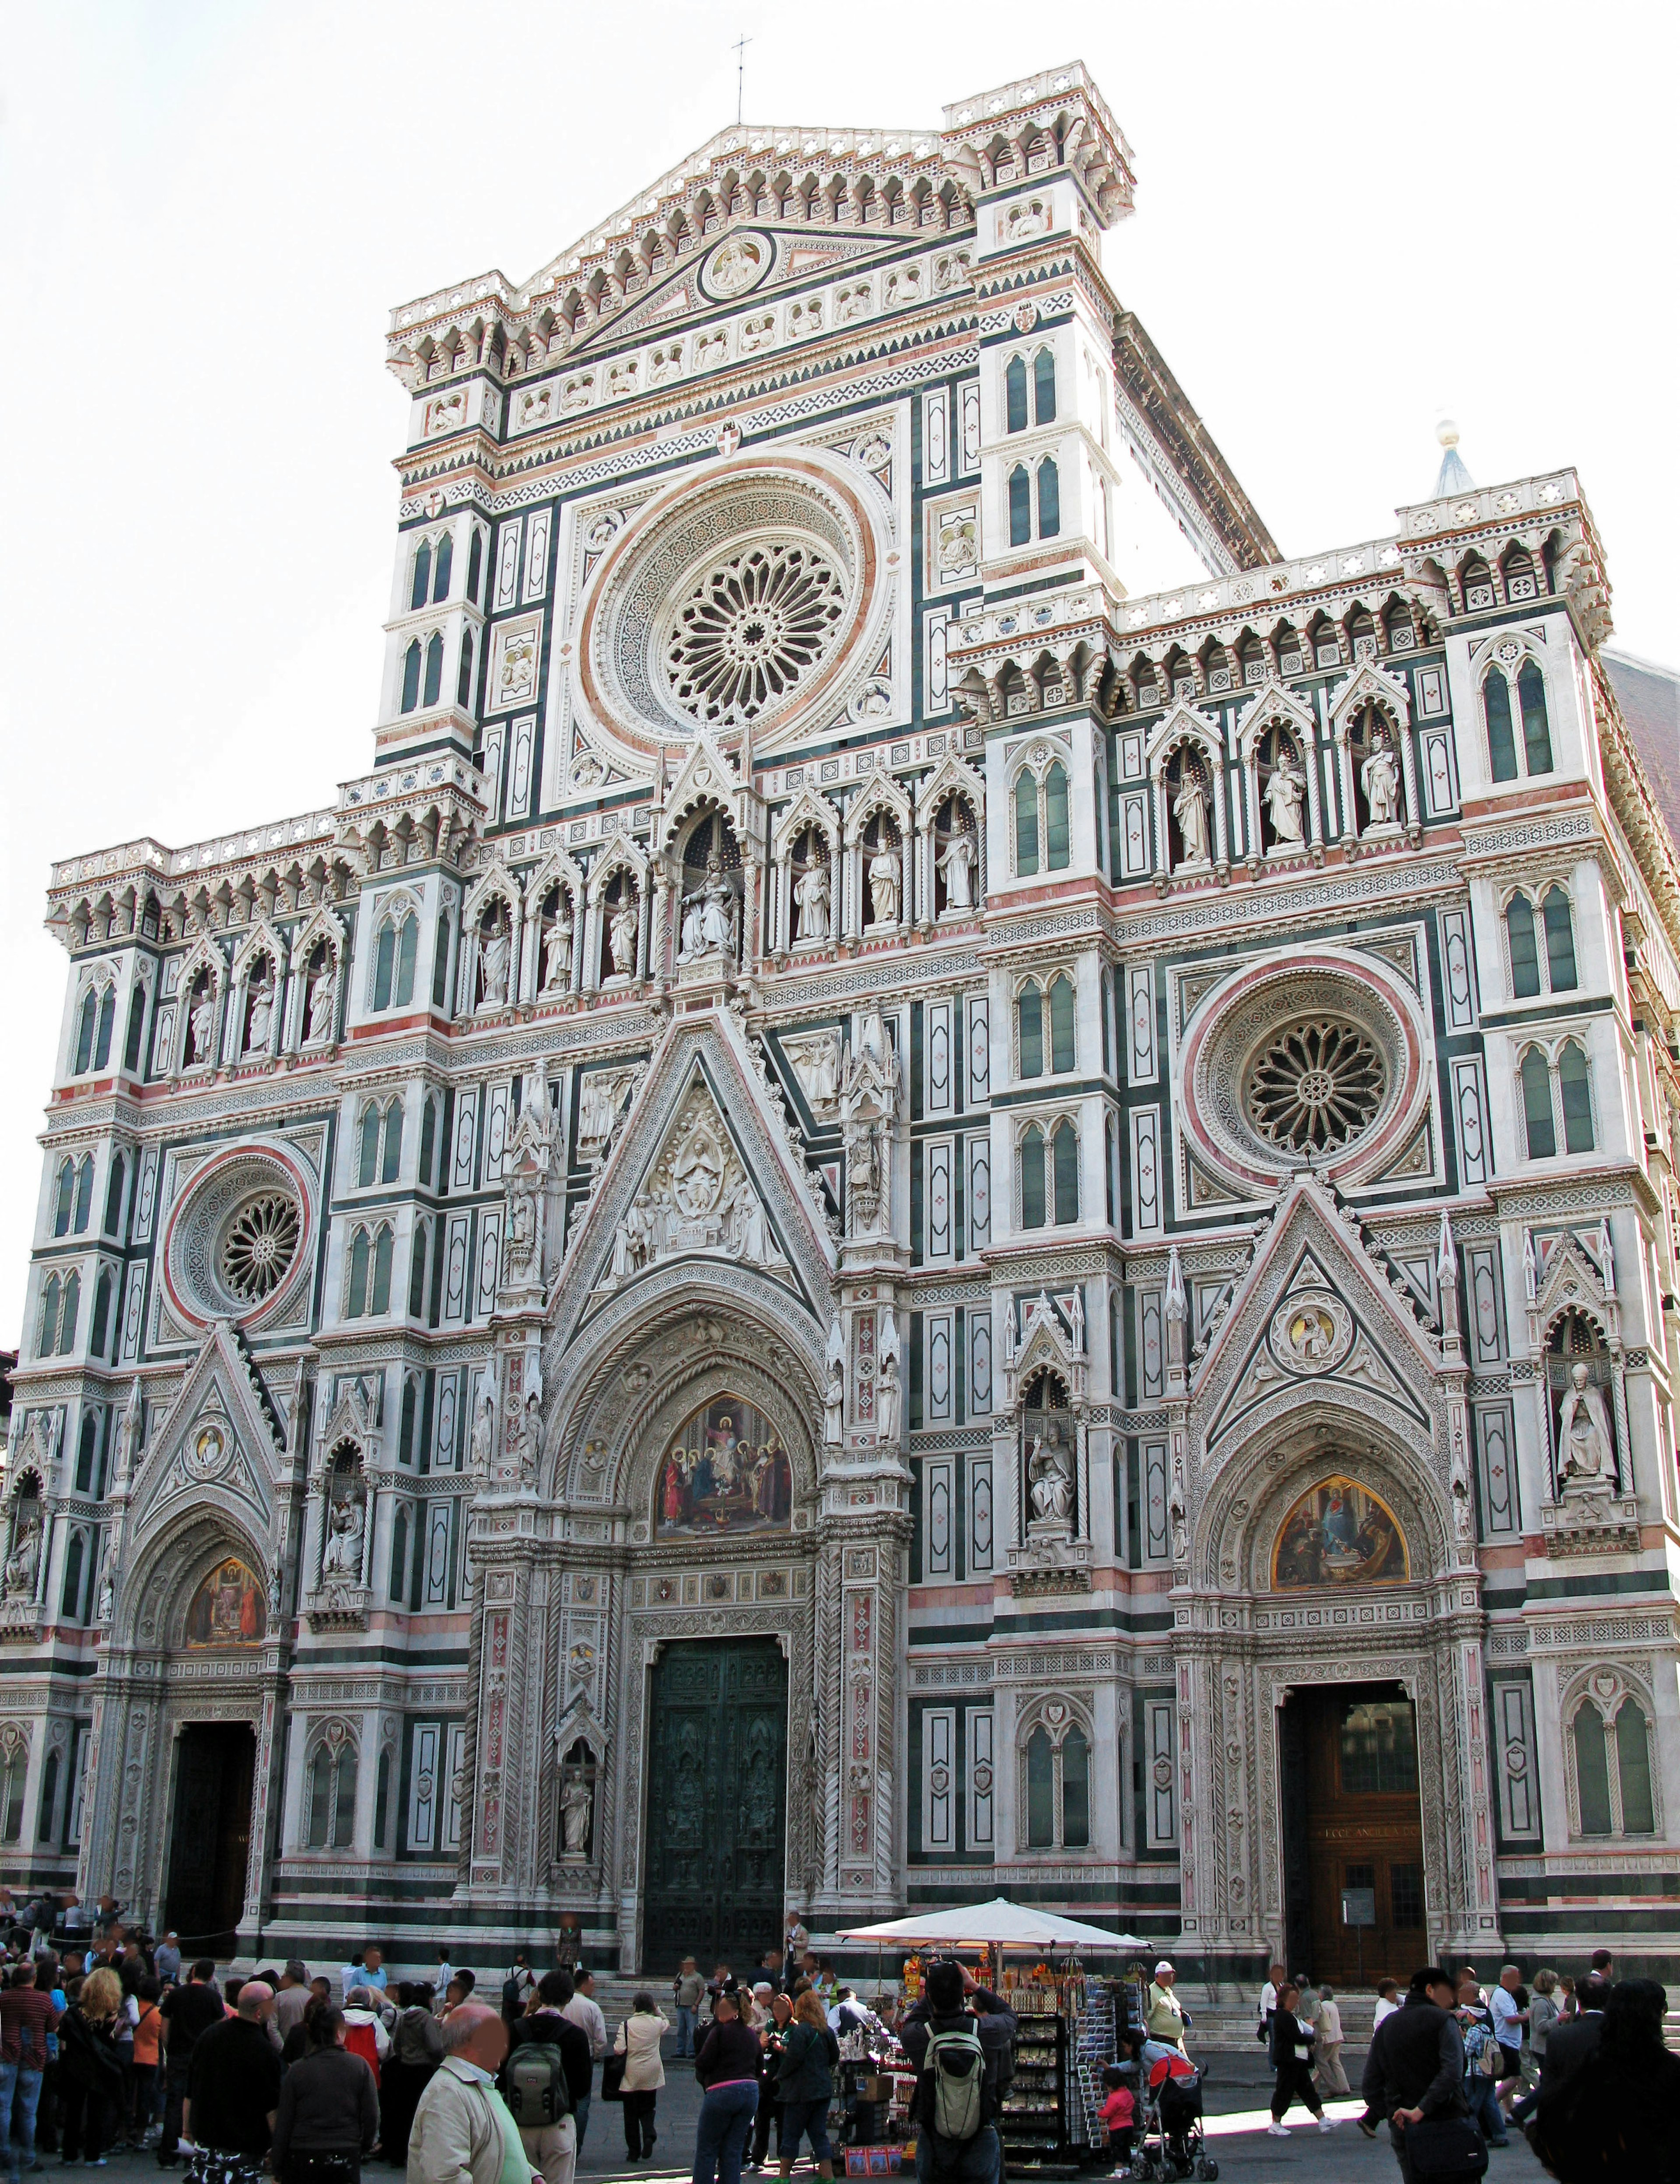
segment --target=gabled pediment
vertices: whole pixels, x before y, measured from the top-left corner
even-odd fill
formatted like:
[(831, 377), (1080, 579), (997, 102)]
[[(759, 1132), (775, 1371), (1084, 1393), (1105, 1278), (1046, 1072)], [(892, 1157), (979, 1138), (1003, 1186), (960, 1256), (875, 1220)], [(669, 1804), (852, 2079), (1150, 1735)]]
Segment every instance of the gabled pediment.
[(1438, 1360), (1410, 1311), (1367, 1256), (1357, 1233), (1320, 1184), (1305, 1178), (1292, 1184), (1198, 1371), (1193, 1405), (1204, 1418), (1204, 1440), (1210, 1455), (1294, 1398), (1329, 1400), (1430, 1439), (1434, 1435)]
[(213, 1322), (186, 1375), (179, 1393), (140, 1462), (134, 1503), (134, 1537), (140, 1539), (158, 1523), (176, 1516), (189, 1503), (214, 1503), (236, 1519), (259, 1542), (268, 1538), (274, 1513), (275, 1479), (284, 1455), (284, 1436), (277, 1412), (230, 1323)]

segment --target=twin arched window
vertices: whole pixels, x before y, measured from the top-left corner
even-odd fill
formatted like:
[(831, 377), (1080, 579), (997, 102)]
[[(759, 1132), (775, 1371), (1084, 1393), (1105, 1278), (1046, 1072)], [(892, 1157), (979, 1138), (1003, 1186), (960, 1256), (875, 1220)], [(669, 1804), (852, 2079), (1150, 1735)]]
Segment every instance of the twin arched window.
[(54, 1204), (53, 1234), (56, 1237), (86, 1232), (91, 1214), (94, 1163), (92, 1153), (86, 1153), (79, 1161), (69, 1156), (61, 1162), (58, 1173)]
[(1049, 1068), (1054, 1072), (1070, 1072), (1076, 1067), (1075, 993), (1072, 981), (1065, 975), (1057, 975), (1045, 989), (1034, 982), (1024, 986), (1017, 997), (1018, 1073), (1024, 1079), (1045, 1074), (1047, 1028), (1049, 1036)]
[(378, 928), (375, 948), (372, 1006), (375, 1011), (409, 1005), (413, 1000), (418, 939), (418, 919), (413, 910), (404, 910), (400, 916), (387, 915)]
[(410, 595), (410, 610), (419, 610), (430, 603), (441, 603), (448, 597), (452, 573), (453, 539), (447, 531), (435, 541), (422, 539), (414, 555)]
[(1534, 1160), (1555, 1158), (1560, 1145), (1569, 1154), (1592, 1152), (1595, 1141), (1589, 1070), (1584, 1052), (1577, 1041), (1564, 1040), (1555, 1058), (1536, 1045), (1524, 1050), (1519, 1067), (1527, 1158)]
[(348, 1849), (353, 1841), (359, 1760), (354, 1745), (347, 1738), (335, 1751), (326, 1743), (320, 1744), (311, 1759), (308, 1776), (308, 1818), (306, 1847)]
[(1033, 537), (1033, 502), (1036, 491), (1037, 508), (1037, 536), (1043, 540), (1060, 536), (1060, 476), (1055, 459), (1046, 456), (1031, 471), (1026, 464), (1017, 464), (1010, 471), (1008, 482), (1010, 543), (1013, 548), (1030, 543)]
[(1083, 1730), (1076, 1724), (1068, 1729), (1059, 1744), (1053, 1743), (1049, 1732), (1042, 1723), (1029, 1735), (1025, 1753), (1026, 1845), (1029, 1849), (1084, 1849), (1090, 1844), (1090, 1746)]
[(91, 985), (84, 994), (80, 1009), (73, 1072), (80, 1075), (92, 1070), (102, 1070), (108, 1065), (114, 1017), (115, 990), (114, 984)]
[(1073, 1122), (1065, 1118), (1048, 1128), (1035, 1122), (1028, 1126), (1019, 1144), (1019, 1183), (1021, 1226), (1025, 1228), (1075, 1224), (1079, 1218), (1077, 1137)]
[(406, 715), (421, 706), (429, 709), (440, 702), (444, 646), (442, 632), (433, 632), (423, 647), (418, 636), (410, 640), (404, 655), (400, 710)]
[(1523, 773), (1531, 776), (1549, 774), (1554, 769), (1544, 672), (1533, 658), (1525, 661), (1516, 676), (1516, 706), (1522, 730), (1521, 766), (1519, 763), (1511, 684), (1505, 671), (1496, 665), (1483, 679), (1482, 693), (1491, 777), (1494, 782), (1515, 781)]
[[(1554, 884), (1540, 899), (1538, 926), (1533, 901), (1522, 891), (1514, 893), (1506, 905), (1505, 915), (1513, 998), (1521, 999), (1576, 989), (1577, 977), (1570, 901), (1562, 889)], [(1543, 958), (1539, 939), (1543, 931), (1544, 945)]]
[(403, 1101), (399, 1095), (382, 1106), (371, 1101), (362, 1110), (359, 1141), (358, 1188), (396, 1183), (399, 1173), (404, 1118)]
[[(1054, 359), (1051, 349), (1045, 348), (1037, 350), (1031, 364), (1032, 423), (1041, 426), (1054, 421), (1057, 413)], [(1027, 429), (1029, 367), (1026, 357), (1018, 355), (1011, 359), (1005, 370), (1006, 430), (1012, 434)]]
[(1014, 792), (1015, 869), (1018, 877), (1035, 876), (1041, 869), (1052, 872), (1068, 868), (1071, 856), (1068, 773), (1060, 760), (1046, 767), (1042, 780), (1029, 769), (1024, 769), (1017, 778)]
[(80, 1273), (73, 1269), (62, 1280), (55, 1273), (48, 1275), (42, 1287), (37, 1327), (36, 1355), (42, 1357), (70, 1353), (75, 1347), (81, 1287)]
[(1612, 1717), (1607, 1718), (1590, 1695), (1583, 1698), (1572, 1724), (1580, 1834), (1583, 1836), (1654, 1835), (1656, 1831), (1649, 1721), (1644, 1710), (1632, 1696), (1622, 1697)]
[(389, 1312), (394, 1240), (393, 1229), (389, 1223), (379, 1224), (375, 1230), (361, 1225), (353, 1231), (350, 1245), (345, 1318), (381, 1317)]

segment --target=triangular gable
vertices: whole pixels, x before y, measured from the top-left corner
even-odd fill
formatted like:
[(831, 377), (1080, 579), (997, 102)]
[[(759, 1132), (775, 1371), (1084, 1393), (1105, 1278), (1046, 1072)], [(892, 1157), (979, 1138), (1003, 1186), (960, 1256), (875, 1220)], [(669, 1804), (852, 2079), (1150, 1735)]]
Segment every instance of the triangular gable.
[(147, 1529), (188, 1502), (220, 1507), (259, 1543), (268, 1539), (274, 1513), (275, 1476), (285, 1447), (278, 1416), (230, 1323), (212, 1323), (162, 1426), (142, 1457), (134, 1506), (134, 1539), (142, 1539)]
[(1437, 1361), (1410, 1312), (1375, 1270), (1322, 1184), (1303, 1178), (1293, 1183), (1203, 1361), (1193, 1403), (1206, 1420), (1203, 1438), (1210, 1452), (1293, 1386), (1305, 1401), (1315, 1394), (1330, 1395), (1379, 1418), (1384, 1413), (1433, 1435)]
[[(667, 1265), (684, 1259), (746, 1264), (796, 1297), (826, 1328), (837, 1248), (820, 1212), (820, 1188), (797, 1158), (781, 1106), (733, 1017), (722, 1011), (673, 1026), (652, 1059), (631, 1114), (620, 1130), (571, 1247), (554, 1295), (553, 1325), (568, 1344), (604, 1309)], [(712, 1219), (732, 1195), (741, 1207), (718, 1245), (708, 1240)], [(686, 1160), (680, 1194), (672, 1190), (678, 1161)]]
[(738, 835), (743, 831), (742, 783), (734, 766), (721, 753), (708, 733), (698, 729), (673, 783), (667, 788), (658, 819), (656, 849), (668, 850), (687, 818), (698, 809), (709, 805), (722, 808), (729, 816)]

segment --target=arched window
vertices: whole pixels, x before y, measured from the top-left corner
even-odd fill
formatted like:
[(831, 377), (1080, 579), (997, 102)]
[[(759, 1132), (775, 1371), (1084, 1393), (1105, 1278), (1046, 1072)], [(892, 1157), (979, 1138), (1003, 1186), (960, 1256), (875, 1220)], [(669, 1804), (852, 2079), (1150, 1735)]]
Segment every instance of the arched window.
[(1028, 423), (1027, 385), (1026, 369), (1024, 359), (1017, 354), (1010, 359), (1005, 373), (1006, 429), (1010, 434), (1025, 430)]
[(1604, 1720), (1591, 1700), (1583, 1702), (1577, 1712), (1573, 1726), (1580, 1829), (1583, 1836), (1609, 1836), (1612, 1831), (1608, 1758)]
[(1545, 895), (1541, 905), (1546, 939), (1549, 985), (1553, 992), (1574, 990), (1577, 979), (1570, 902), (1561, 889), (1553, 886)]
[(1049, 1848), (1054, 1846), (1054, 1758), (1049, 1736), (1042, 1725), (1035, 1728), (1028, 1740), (1026, 1752), (1027, 1818), (1027, 1841), (1029, 1848)]
[(75, 1477), (76, 1491), (81, 1495), (94, 1492), (98, 1440), (98, 1419), (92, 1409), (84, 1411), (80, 1429)]
[(49, 1273), (42, 1285), (37, 1324), (36, 1355), (44, 1357), (52, 1356), (56, 1349), (57, 1331), (61, 1301), (61, 1287), (58, 1276)]
[(348, 1849), (353, 1842), (358, 1776), (358, 1762), (354, 1747), (348, 1743), (342, 1749), (337, 1761), (333, 1810), (332, 1847)]
[(1072, 1123), (1064, 1120), (1057, 1123), (1051, 1138), (1054, 1224), (1067, 1225), (1078, 1222), (1078, 1194), (1077, 1139)]
[(381, 1112), (375, 1104), (370, 1102), (364, 1110), (361, 1119), (359, 1134), (358, 1184), (360, 1188), (370, 1188), (378, 1180)]
[(84, 1154), (77, 1166), (75, 1201), (72, 1224), (73, 1232), (79, 1234), (86, 1233), (91, 1218), (94, 1165), (92, 1154)]
[(353, 1235), (349, 1256), (349, 1272), (347, 1292), (346, 1318), (354, 1318), (366, 1316), (368, 1282), (371, 1247), (369, 1233), (364, 1228), (358, 1228)]
[(62, 1237), (69, 1234), (74, 1209), (75, 1190), (75, 1162), (67, 1156), (59, 1163), (54, 1199), (53, 1232), (55, 1236)]
[(1010, 471), (1008, 484), (1010, 535), (1010, 546), (1015, 547), (1030, 543), (1032, 536), (1029, 476), (1025, 465), (1017, 465)]
[(1054, 458), (1046, 458), (1037, 467), (1038, 535), (1042, 540), (1059, 536), (1060, 526), (1059, 468)]
[(64, 1620), (73, 1622), (80, 1619), (83, 1568), (84, 1534), (79, 1527), (72, 1532), (65, 1557), (64, 1578), (60, 1602), (60, 1614)]
[(99, 1000), (93, 1065), (96, 1072), (108, 1066), (114, 1020), (115, 991), (114, 985), (103, 989)]
[(123, 1067), (131, 1073), (137, 1073), (140, 1069), (147, 997), (145, 986), (137, 984), (132, 993), (126, 1026)]
[(1070, 861), (1068, 775), (1059, 760), (1052, 764), (1047, 771), (1044, 782), (1046, 862), (1049, 871), (1066, 869)]
[(427, 641), (423, 704), (425, 707), (431, 708), (438, 703), (441, 691), (444, 647), (442, 634), (435, 632)]
[(1030, 771), (1023, 770), (1016, 782), (1014, 792), (1015, 855), (1015, 870), (1018, 876), (1035, 876), (1039, 870), (1038, 800), (1037, 779)]
[(1024, 986), (1017, 1000), (1019, 1073), (1022, 1078), (1037, 1078), (1043, 1074), (1043, 996), (1037, 985)]
[(80, 1273), (73, 1269), (64, 1279), (58, 1347), (58, 1354), (68, 1354), (73, 1351), (76, 1340), (81, 1283)]
[(432, 1005), (441, 1010), (446, 1006), (449, 964), (451, 921), (446, 909), (439, 916), (436, 936), (432, 994)]
[(406, 1506), (399, 1503), (394, 1516), (388, 1585), (389, 1596), (393, 1603), (402, 1605), (405, 1602), (409, 1547), (409, 1518)]
[(1042, 348), (1036, 354), (1033, 364), (1034, 421), (1040, 426), (1054, 421), (1057, 415), (1054, 358), (1049, 348)]
[(55, 1826), (60, 1772), (60, 1753), (56, 1748), (48, 1753), (42, 1772), (42, 1790), (37, 1818), (37, 1840), (50, 1844), (57, 1838)]
[(348, 1849), (353, 1842), (358, 1767), (355, 1747), (347, 1740), (335, 1750), (325, 1741), (318, 1747), (311, 1760), (308, 1777), (308, 1820), (306, 1847)]
[(392, 1748), (387, 1745), (381, 1749), (376, 1770), (374, 1824), (374, 1847), (378, 1850), (388, 1849), (387, 1835), (392, 1808), (390, 1793), (392, 1767)]
[(1594, 1148), (1594, 1134), (1588, 1065), (1582, 1048), (1573, 1039), (1565, 1042), (1559, 1056), (1558, 1079), (1563, 1118), (1566, 1151), (1572, 1154), (1591, 1152)]
[(409, 1290), (408, 1308), (410, 1318), (420, 1318), (425, 1316), (426, 1279), (430, 1245), (431, 1222), (422, 1217), (415, 1222), (412, 1237)]
[(1020, 1192), (1022, 1228), (1041, 1228), (1046, 1223), (1045, 1143), (1042, 1128), (1034, 1123), (1024, 1132), (1020, 1148)]
[(470, 548), (466, 589), (467, 596), (476, 602), (478, 599), (482, 560), (482, 535), (476, 526), (472, 532)]
[(420, 1182), (430, 1187), (433, 1180), (432, 1171), (437, 1138), (437, 1102), (434, 1096), (427, 1095), (423, 1101), (422, 1128), (418, 1170)]
[(27, 1749), (20, 1741), (7, 1749), (0, 1772), (0, 1839), (8, 1845), (19, 1843), (22, 1835), (25, 1780), (27, 1770)]
[(125, 1164), (123, 1155), (119, 1151), (113, 1154), (108, 1182), (103, 1225), (103, 1233), (120, 1235), (125, 1176)]
[(422, 652), (418, 638), (410, 640), (404, 655), (400, 708), (403, 714), (411, 713), (419, 705)]
[(97, 1280), (90, 1342), (91, 1351), (94, 1356), (102, 1358), (105, 1356), (112, 1297), (112, 1282), (108, 1270), (102, 1269)]
[(83, 1073), (92, 1067), (93, 1047), (97, 1028), (98, 1005), (98, 989), (90, 987), (84, 994), (79, 1011), (78, 1029), (73, 1065), (73, 1073)]
[(1621, 1832), (1627, 1835), (1655, 1834), (1655, 1823), (1648, 1722), (1641, 1707), (1631, 1696), (1624, 1699), (1616, 1715), (1615, 1727), (1622, 1825)]
[(452, 575), (453, 538), (447, 532), (437, 542), (431, 597), (434, 603), (441, 603), (448, 598)]
[(1076, 1723), (1066, 1728), (1057, 1743), (1043, 1721), (1035, 1724), (1026, 1740), (1024, 1756), (1026, 1848), (1036, 1850), (1085, 1850), (1090, 1844), (1090, 1742), (1085, 1732)]
[(410, 599), (410, 610), (424, 607), (429, 600), (431, 560), (431, 551), (430, 541), (422, 540), (414, 555)]
[(405, 911), (399, 919), (387, 918), (380, 926), (375, 943), (372, 1005), (375, 1011), (412, 1003), (418, 941), (418, 919), (412, 911)]
[(1088, 1847), (1089, 1841), (1089, 1746), (1082, 1730), (1076, 1727), (1069, 1730), (1061, 1747), (1062, 1776), (1062, 1845), (1068, 1849)]
[(1506, 924), (1510, 953), (1512, 995), (1518, 999), (1538, 996), (1541, 991), (1540, 972), (1533, 905), (1527, 896), (1520, 892), (1513, 894), (1506, 906)]
[(458, 673), (457, 703), (463, 710), (470, 709), (473, 676), (474, 645), (472, 632), (469, 630), (463, 632), (459, 668)]
[(1075, 1002), (1073, 984), (1063, 976), (1053, 981), (1049, 993), (1050, 1024), (1051, 1068), (1056, 1072), (1071, 1071), (1076, 1067)]
[(1523, 724), (1527, 772), (1532, 775), (1550, 773), (1553, 765), (1544, 673), (1533, 660), (1526, 661), (1518, 676), (1518, 692)]
[(381, 1316), (389, 1312), (393, 1251), (393, 1232), (390, 1225), (383, 1224), (378, 1230), (374, 1245), (370, 1305), (372, 1316)]
[(1531, 1046), (1523, 1055), (1519, 1070), (1523, 1100), (1527, 1158), (1533, 1160), (1554, 1158), (1556, 1149), (1555, 1127), (1553, 1114), (1550, 1076), (1543, 1053)]
[(384, 1112), (382, 1133), (383, 1146), (379, 1180), (383, 1184), (393, 1184), (398, 1179), (404, 1122), (404, 1112), (402, 1099), (398, 1097), (390, 1102)]
[(1483, 701), (1488, 748), (1491, 776), (1494, 782), (1514, 781), (1518, 776), (1509, 686), (1503, 674), (1495, 669), (1486, 677), (1483, 685)]

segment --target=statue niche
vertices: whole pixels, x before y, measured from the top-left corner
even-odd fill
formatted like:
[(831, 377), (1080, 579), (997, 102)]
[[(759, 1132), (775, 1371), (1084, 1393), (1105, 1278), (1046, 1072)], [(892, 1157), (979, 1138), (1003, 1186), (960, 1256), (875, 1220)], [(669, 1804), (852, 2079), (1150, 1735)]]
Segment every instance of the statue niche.
[(1613, 1369), (1609, 1352), (1591, 1322), (1580, 1311), (1566, 1311), (1552, 1331), (1547, 1347), (1546, 1368), (1557, 1495), (1560, 1498), (1619, 1493), (1620, 1474), (1613, 1417)]
[(693, 827), (684, 846), (681, 869), (678, 963), (684, 966), (715, 957), (732, 971), (739, 957), (740, 907), (743, 888), (739, 847), (721, 814), (709, 812)]
[(558, 1803), (556, 1856), (564, 1863), (578, 1864), (586, 1863), (593, 1848), (593, 1825), (598, 1771), (596, 1759), (587, 1742), (581, 1737), (572, 1744), (561, 1762)]
[(1032, 1546), (1047, 1546), (1066, 1542), (1076, 1537), (1078, 1528), (1076, 1471), (1076, 1422), (1065, 1382), (1046, 1367), (1035, 1374), (1025, 1390), (1021, 1431), (1021, 1466), (1026, 1537)]

